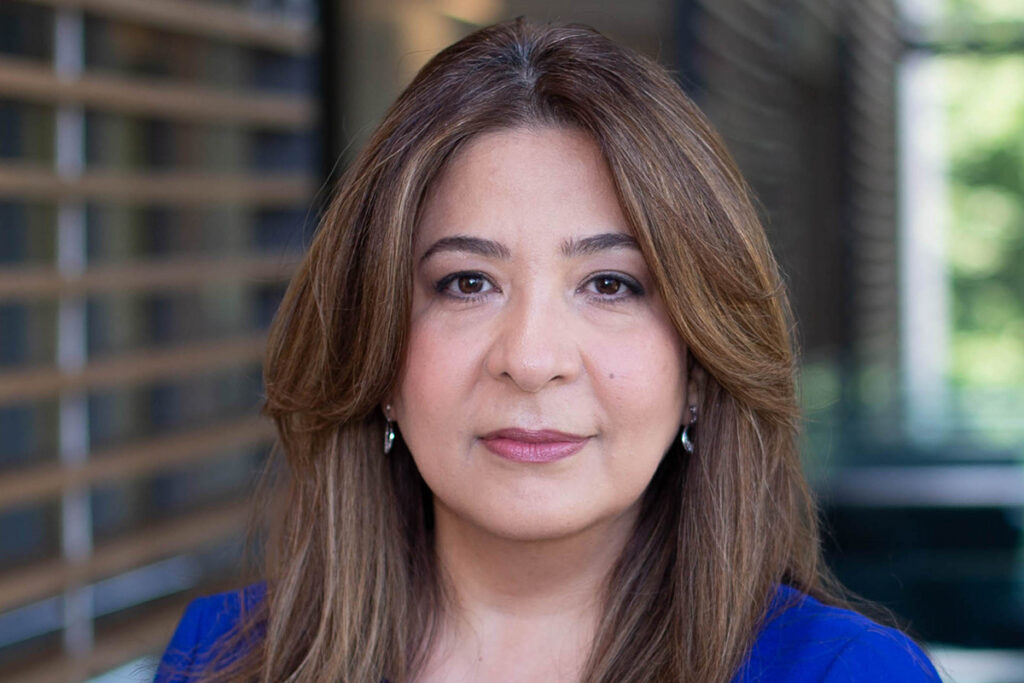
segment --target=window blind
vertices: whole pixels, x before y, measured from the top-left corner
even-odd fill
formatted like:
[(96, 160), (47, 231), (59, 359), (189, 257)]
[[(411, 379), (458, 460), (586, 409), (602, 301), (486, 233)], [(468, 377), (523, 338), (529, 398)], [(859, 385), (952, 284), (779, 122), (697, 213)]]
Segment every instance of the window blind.
[(865, 437), (884, 439), (899, 434), (899, 345), (900, 311), (896, 177), (896, 63), (902, 50), (893, 0), (847, 2), (840, 0), (687, 0), (694, 23), (692, 52), (701, 78), (695, 96), (721, 133), (753, 188), (792, 297), (805, 361), (833, 365), (850, 400), (842, 401), (843, 419), (857, 424)]
[(259, 416), (260, 366), (266, 328), (312, 227), (311, 204), (319, 182), (318, 47), (314, 0), (13, 0), (0, 6), (0, 680), (79, 681), (140, 657), (159, 653), (189, 598), (226, 587), (239, 571), (250, 484), (273, 439), (273, 427)]

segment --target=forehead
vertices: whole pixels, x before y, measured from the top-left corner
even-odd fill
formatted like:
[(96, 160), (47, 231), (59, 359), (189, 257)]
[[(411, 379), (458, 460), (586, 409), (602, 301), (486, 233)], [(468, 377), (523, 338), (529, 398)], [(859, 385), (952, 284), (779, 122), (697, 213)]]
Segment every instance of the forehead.
[(428, 191), (417, 229), (416, 240), (418, 244), (451, 234), (466, 233), (514, 241), (517, 236), (529, 239), (550, 235), (565, 237), (567, 233), (630, 232), (620, 206), (611, 173), (597, 143), (584, 132), (569, 128), (542, 127), (501, 130), (480, 135), (469, 141), (449, 162)]

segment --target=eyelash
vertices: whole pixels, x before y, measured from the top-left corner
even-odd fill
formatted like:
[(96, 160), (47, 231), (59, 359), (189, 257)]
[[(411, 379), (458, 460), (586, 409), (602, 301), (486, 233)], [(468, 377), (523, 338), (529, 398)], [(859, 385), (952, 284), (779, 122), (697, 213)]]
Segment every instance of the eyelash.
[[(618, 281), (629, 293), (616, 295), (606, 296), (591, 292), (591, 297), (602, 303), (619, 303), (632, 298), (646, 295), (644, 288), (634, 279), (619, 273), (609, 272), (595, 273), (583, 284), (585, 286), (602, 279)], [(435, 284), (435, 290), (438, 294), (459, 302), (471, 303), (482, 300), (488, 292), (483, 292), (472, 294), (456, 294), (449, 291), (450, 285), (463, 277), (483, 280), (496, 289), (495, 285), (482, 273), (471, 271), (461, 271), (446, 275)]]
[(483, 280), (494, 286), (483, 274), (477, 272), (467, 271), (460, 271), (445, 276), (435, 284), (435, 289), (438, 294), (457, 301), (464, 302), (474, 302), (482, 299), (486, 293), (466, 294), (455, 294), (447, 290), (451, 284), (462, 278), (471, 278)]

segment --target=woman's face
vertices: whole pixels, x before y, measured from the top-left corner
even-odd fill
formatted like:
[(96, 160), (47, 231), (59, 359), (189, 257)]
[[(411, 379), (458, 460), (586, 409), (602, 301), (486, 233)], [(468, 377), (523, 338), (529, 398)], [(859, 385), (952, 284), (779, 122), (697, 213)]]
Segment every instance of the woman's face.
[(455, 156), (428, 195), (414, 241), (414, 287), (409, 344), (391, 414), (434, 496), (439, 525), (444, 517), (508, 539), (539, 540), (563, 537), (634, 515), (641, 496), (682, 423), (686, 398), (685, 350), (665, 312), (643, 258), (631, 235), (615, 194), (612, 178), (596, 144), (582, 132), (556, 128), (502, 130), (475, 138)]

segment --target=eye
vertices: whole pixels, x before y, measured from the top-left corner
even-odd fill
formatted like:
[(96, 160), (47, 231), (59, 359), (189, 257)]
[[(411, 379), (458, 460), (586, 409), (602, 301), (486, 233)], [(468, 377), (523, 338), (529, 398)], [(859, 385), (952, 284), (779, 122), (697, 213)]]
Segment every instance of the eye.
[(584, 288), (587, 292), (596, 295), (595, 298), (605, 301), (615, 301), (645, 294), (643, 287), (634, 279), (619, 273), (601, 273), (592, 277), (585, 283)]
[(598, 293), (606, 295), (616, 295), (623, 286), (622, 280), (609, 276), (600, 276), (593, 280), (595, 289)]
[(435, 290), (440, 294), (456, 299), (473, 300), (485, 294), (494, 287), (483, 274), (472, 272), (456, 272), (445, 276), (435, 284)]

